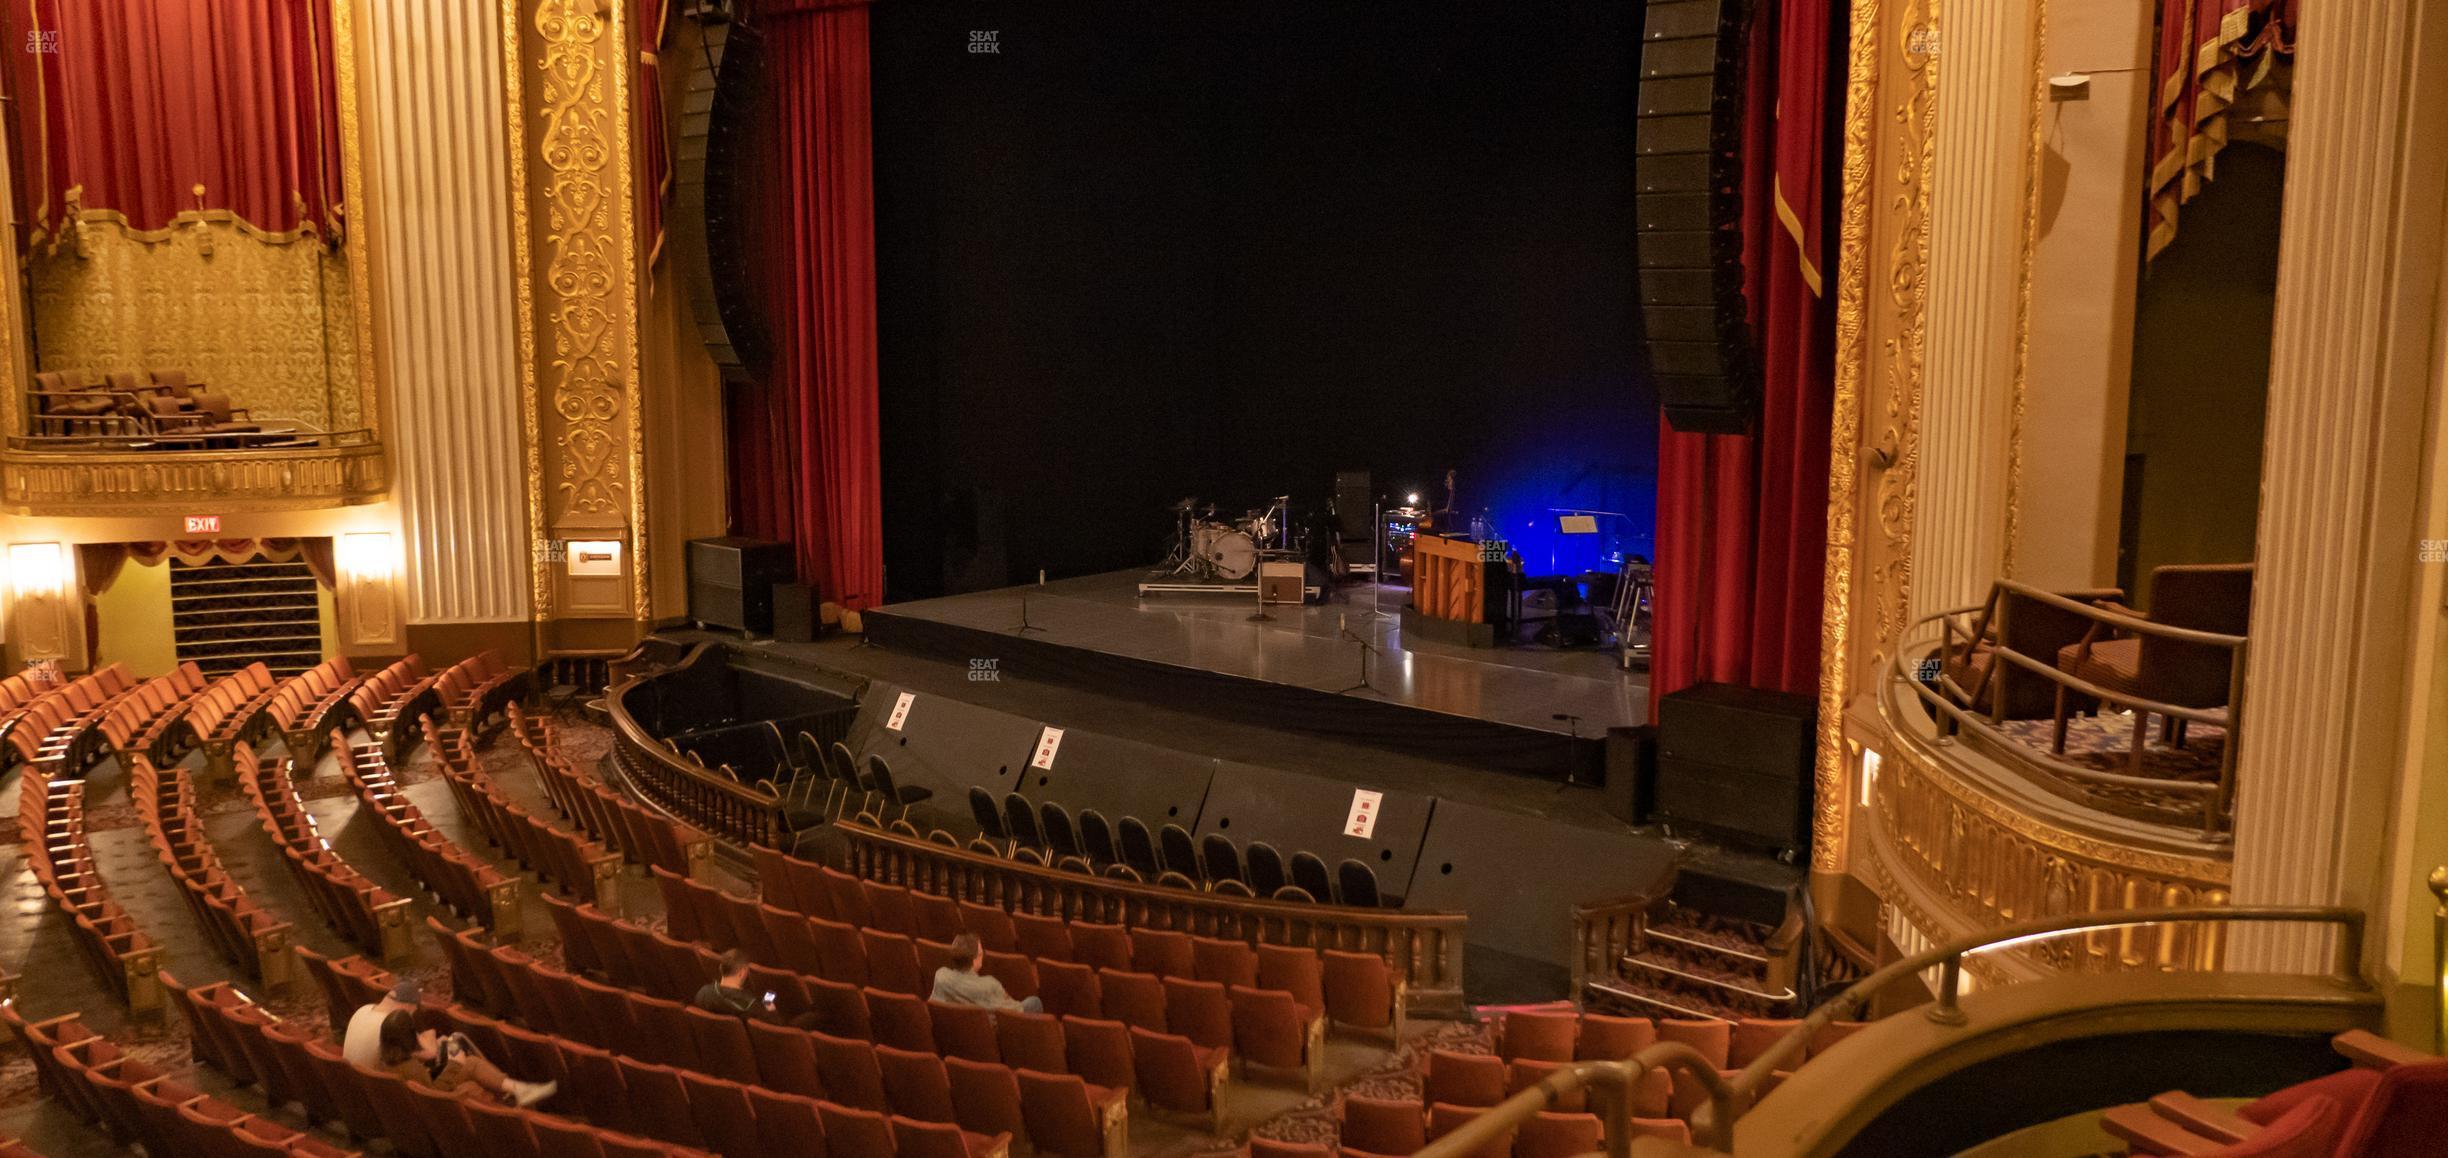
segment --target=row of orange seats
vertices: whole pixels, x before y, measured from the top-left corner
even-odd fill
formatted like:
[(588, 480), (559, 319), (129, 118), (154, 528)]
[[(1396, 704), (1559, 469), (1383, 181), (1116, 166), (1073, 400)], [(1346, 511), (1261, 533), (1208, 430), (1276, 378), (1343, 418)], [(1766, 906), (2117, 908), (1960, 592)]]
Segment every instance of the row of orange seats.
[(68, 737), (78, 734), (138, 684), (122, 665), (115, 663), (80, 678), (62, 683), (43, 683), (23, 674), (0, 681), (9, 702), (0, 706), (0, 769), (17, 762), (58, 761), (66, 757)]
[(52, 776), (38, 763), (21, 771), (19, 790), (19, 831), (26, 836), (27, 859), (54, 904), (72, 920), (78, 944), (121, 1001), (151, 1009), (153, 1001), (144, 993), (159, 959), (159, 948), (114, 899), (95, 866), (84, 822), (83, 779)]
[(351, 1064), (331, 1041), (316, 1039), (286, 1024), (222, 982), (185, 990), (165, 975), (164, 979), (190, 1023), (196, 1054), (241, 1085), (255, 1085), (273, 1105), (299, 1104), (312, 1121), (337, 1125), (359, 1140), (386, 1139), (396, 1154), (417, 1156), (494, 1154), (507, 1158), (557, 1158), (565, 1153), (594, 1158), (699, 1158), (700, 1151), (597, 1128), (545, 1110), (504, 1106), (465, 1087), (454, 1093), (407, 1081), (393, 1072)]
[[(333, 745), (343, 751), (342, 770), (395, 859), (410, 869), (415, 878), (461, 916), (493, 928), (499, 919), (515, 925), (517, 911), (510, 878), (465, 850), (435, 828), (399, 787), (377, 744), (349, 744), (336, 732)], [(496, 905), (497, 898), (508, 900), (508, 905)]]
[(335, 656), (282, 682), (265, 708), (271, 724), (282, 732), (292, 760), (310, 762), (320, 755), (323, 737), (346, 726), (351, 696), (362, 682), (346, 656)]
[(307, 1158), (344, 1158), (355, 1154), (274, 1120), (246, 1112), (134, 1056), (82, 1024), (76, 1013), (30, 1023), (23, 1019), (11, 1003), (0, 1003), (0, 1017), (27, 1049), (43, 1088), (85, 1123), (102, 1126), (121, 1146), (142, 1146), (148, 1155), (298, 1155)]
[(209, 682), (194, 662), (182, 663), (170, 673), (138, 685), (133, 694), (117, 701), (94, 726), (125, 768), (138, 755), (159, 762), (171, 762), (183, 756), (188, 746), (180, 740), (183, 730), (177, 727), (194, 699), (209, 686)]
[(488, 649), (454, 663), (436, 676), (434, 686), (438, 703), (450, 720), (460, 727), (475, 728), (525, 694), (531, 682), (529, 669), (514, 669), (507, 666), (497, 650)]
[[(1314, 1089), (1326, 1026), (1316, 1007), (1297, 1004), (1293, 993), (1178, 975), (1165, 977), (989, 953), (986, 967), (1018, 999), (1037, 995), (1044, 1003), (1044, 1014), (1003, 1014), (1006, 1023), (1026, 1025), (1032, 1018), (1050, 1028), (1060, 1019), (1108, 1020), (1156, 1034), (1186, 1037), (1200, 1049), (1233, 1052), (1241, 1062), (1292, 1075)], [(950, 963), (950, 946), (918, 941), (907, 987), (852, 983), (782, 970), (753, 970), (750, 983), (777, 994), (777, 1005), (787, 1017), (810, 1011), (816, 1027), (831, 1033), (911, 1050), (995, 1060), (995, 1017), (984, 1011), (926, 1001), (931, 967)], [(623, 924), (581, 908), (563, 920), (566, 944), (586, 947), (586, 959), (618, 982), (635, 974), (663, 979), (645, 989), (684, 1001), (716, 970), (712, 950)], [(908, 938), (873, 930), (859, 930), (876, 947), (869, 960), (912, 946)], [(1076, 975), (1076, 981), (1060, 986), (1038, 984), (1040, 967), (1051, 977)]]
[[(552, 1105), (560, 1113), (578, 1113), (598, 1127), (727, 1154), (827, 1153), (879, 1158), (1006, 1158), (1012, 1134), (1027, 1128), (1025, 1108), (1003, 1131), (983, 1132), (966, 1129), (954, 1121), (926, 1121), (846, 1104), (837, 1098), (730, 1080), (704, 1071), (661, 1064), (490, 1018), (463, 1005), (444, 1005), (427, 998), (424, 1012), (444, 1028), (467, 1034), (478, 1048), (513, 1072), (561, 1085)], [(355, 958), (328, 962), (310, 960), (310, 970), (324, 979), (335, 1007), (372, 1001), (388, 990), (392, 977)], [(1009, 1100), (973, 1089), (956, 1102), (981, 1106), (1024, 1105), (1016, 1071), (1007, 1071), (1015, 1095)], [(808, 1074), (818, 1073), (812, 1046), (804, 1059)], [(809, 1088), (825, 1089), (812, 1078)]]
[(261, 737), (266, 719), (264, 711), (279, 686), (265, 665), (257, 661), (211, 684), (192, 702), (183, 717), (193, 744), (204, 751), (208, 770), (225, 774), (234, 770), (235, 750), (240, 744), (251, 744)]
[(240, 744), (233, 754), (241, 790), (255, 803), (261, 825), (274, 840), (291, 871), (328, 922), (359, 945), (387, 960), (406, 950), (406, 911), (410, 899), (396, 896), (361, 875), (333, 852), (300, 799), (291, 777), (291, 763), (285, 759), (259, 759), (248, 745)]
[(414, 723), (430, 714), (439, 704), (433, 690), (433, 676), (425, 668), (420, 654), (412, 653), (363, 678), (347, 698), (349, 713), (384, 746), (386, 758), (397, 759), (404, 754), (418, 736)]
[(526, 715), (514, 701), (508, 707), (511, 730), (531, 759), (554, 807), (599, 843), (620, 849), (630, 863), (656, 866), (683, 875), (691, 873), (693, 860), (711, 849), (711, 838), (694, 828), (652, 812), (575, 764), (560, 744), (557, 725), (548, 718)]
[(597, 903), (596, 881), (606, 862), (617, 870), (621, 857), (577, 833), (561, 830), (504, 797), (484, 770), (471, 732), (460, 730), (445, 733), (429, 719), (423, 724), (426, 738), (464, 816), (497, 847), (583, 903)]
[[(782, 938), (797, 936), (792, 922), (777, 918), (776, 907), (802, 913), (821, 963), (828, 944), (836, 947), (820, 975), (849, 981), (848, 941), (835, 926), (843, 925), (944, 942), (963, 931), (976, 936), (990, 954), (1010, 954), (1038, 963), (1063, 962), (1164, 976), (1183, 976), (1288, 991), (1301, 1006), (1322, 1011), (1338, 1025), (1397, 1034), (1405, 1016), (1405, 987), (1382, 956), (1371, 953), (1200, 937), (1176, 930), (1123, 926), (1006, 910), (856, 877), (825, 866), (760, 849), (760, 884), (767, 903), (760, 905), (689, 881), (656, 877), (665, 894), (668, 923), (679, 937), (717, 942), (731, 936), (753, 958), (764, 948), (781, 955)], [(1020, 978), (1034, 994), (1042, 969)]]
[(290, 939), (291, 926), (257, 902), (226, 872), (212, 844), (201, 829), (189, 773), (175, 765), (161, 769), (139, 755), (130, 761), (130, 792), (157, 856), (181, 889), (197, 919), (223, 954), (252, 976), (267, 980), (283, 979), (286, 962), (280, 959)]

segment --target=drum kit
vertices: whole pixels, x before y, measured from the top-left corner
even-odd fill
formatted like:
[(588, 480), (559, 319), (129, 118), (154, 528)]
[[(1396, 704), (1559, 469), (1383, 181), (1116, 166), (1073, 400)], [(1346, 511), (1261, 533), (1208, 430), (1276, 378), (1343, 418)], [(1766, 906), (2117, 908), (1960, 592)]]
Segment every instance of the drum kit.
[(1238, 519), (1216, 520), (1214, 504), (1187, 497), (1173, 505), (1177, 527), (1171, 550), (1160, 568), (1174, 576), (1235, 582), (1250, 578), (1256, 571), (1261, 553), (1294, 549), (1290, 497), (1279, 495), (1268, 508), (1246, 512)]

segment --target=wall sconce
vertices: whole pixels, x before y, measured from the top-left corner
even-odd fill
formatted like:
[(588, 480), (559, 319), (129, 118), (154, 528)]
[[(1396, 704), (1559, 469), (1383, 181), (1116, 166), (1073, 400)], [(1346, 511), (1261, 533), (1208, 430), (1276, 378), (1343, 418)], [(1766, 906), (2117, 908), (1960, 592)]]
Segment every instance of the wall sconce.
[(1860, 774), (1860, 806), (1867, 811), (1873, 806), (1874, 790), (1883, 760), (1881, 754), (1875, 750), (1865, 747), (1861, 751)]
[(622, 572), (623, 543), (619, 540), (570, 540), (566, 545), (565, 565), (568, 575), (575, 578), (618, 578)]
[(13, 544), (9, 549), (10, 579), (13, 595), (20, 599), (38, 599), (58, 595), (66, 589), (69, 581), (66, 552), (62, 544), (55, 542)]
[(393, 536), (387, 532), (355, 532), (342, 535), (337, 551), (336, 565), (342, 576), (367, 581), (388, 581), (396, 571), (397, 562), (392, 544)]
[(335, 567), (338, 572), (337, 600), (343, 623), (344, 639), (354, 646), (376, 646), (394, 643), (397, 630), (390, 582), (399, 565), (391, 532), (354, 532), (341, 535), (335, 547)]
[(64, 658), (71, 654), (66, 611), (74, 576), (67, 547), (59, 542), (13, 543), (8, 550), (9, 612), (16, 622), (19, 650), (23, 658)]

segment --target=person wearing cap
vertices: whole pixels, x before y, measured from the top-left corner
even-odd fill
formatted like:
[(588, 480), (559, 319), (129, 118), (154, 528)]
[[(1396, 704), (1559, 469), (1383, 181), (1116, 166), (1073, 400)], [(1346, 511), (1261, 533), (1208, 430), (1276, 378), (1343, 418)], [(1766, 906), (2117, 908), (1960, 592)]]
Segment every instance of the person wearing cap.
[(342, 1054), (350, 1063), (371, 1068), (380, 1068), (381, 1029), (386, 1016), (395, 1012), (413, 1013), (418, 1009), (421, 997), (420, 985), (414, 979), (401, 977), (382, 999), (358, 1008), (347, 1022), (342, 1039)]

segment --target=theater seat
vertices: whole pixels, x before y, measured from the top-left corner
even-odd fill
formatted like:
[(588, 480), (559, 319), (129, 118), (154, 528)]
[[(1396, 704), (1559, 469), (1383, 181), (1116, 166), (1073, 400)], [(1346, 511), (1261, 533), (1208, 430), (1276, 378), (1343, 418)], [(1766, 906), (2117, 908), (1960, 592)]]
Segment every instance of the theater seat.
[[(1476, 1119), (1486, 1111), (1481, 1107), (1463, 1107), (1440, 1103), (1431, 1105), (1428, 1115), (1428, 1136), (1433, 1141)], [(1509, 1131), (1479, 1148), (1468, 1152), (1471, 1158), (1510, 1158), (1517, 1131)]]
[(1343, 1098), (1341, 1137), (1344, 1146), (1383, 1154), (1411, 1154), (1426, 1145), (1426, 1115), (1420, 1103), (1406, 1099), (1377, 1098), (1353, 1094)]
[(1491, 1055), (1462, 1053), (1440, 1049), (1428, 1051), (1422, 1089), (1422, 1104), (1432, 1105), (1442, 1103), (1455, 1106), (1476, 1107), (1494, 1106), (1506, 1097), (1507, 1071), (1503, 1060)]
[(1094, 1085), (1120, 1089), (1132, 1088), (1136, 1082), (1132, 1059), (1129, 1027), (1118, 1021), (1067, 1016), (1062, 1021), (1068, 1070)]
[(1573, 1158), (1599, 1149), (1602, 1131), (1600, 1121), (1595, 1114), (1568, 1112), (1541, 1112), (1520, 1127), (1513, 1148), (1513, 1158)]
[(1559, 1012), (1533, 1011), (1512, 1011), (1503, 1017), (1499, 1054), (1508, 1061), (1526, 1059), (1554, 1062), (1573, 1060), (1579, 1025), (1579, 1015), (1570, 1009)]
[(1016, 1072), (1009, 1066), (947, 1059), (945, 1066), (954, 1102), (955, 1119), (964, 1130), (984, 1134), (1025, 1135), (1026, 1123)]
[(1093, 1086), (1077, 1075), (1020, 1070), (1016, 1072), (1029, 1141), (1038, 1153), (1073, 1158), (1122, 1158), (1127, 1151), (1127, 1091)]

